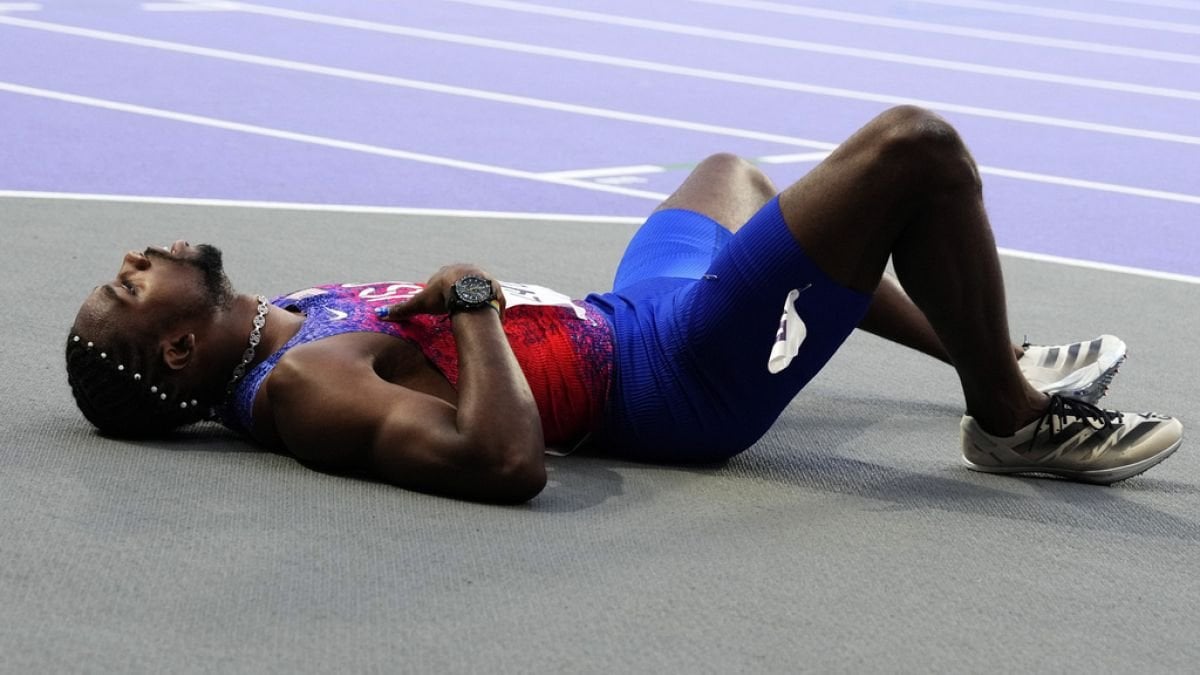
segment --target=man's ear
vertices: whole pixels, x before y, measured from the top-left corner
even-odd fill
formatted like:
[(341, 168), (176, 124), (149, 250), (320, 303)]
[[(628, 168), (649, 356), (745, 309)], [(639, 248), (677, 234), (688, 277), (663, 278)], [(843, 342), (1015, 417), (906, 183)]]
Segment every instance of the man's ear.
[(195, 336), (192, 332), (162, 339), (163, 360), (167, 367), (172, 370), (181, 370), (189, 364), (195, 353)]

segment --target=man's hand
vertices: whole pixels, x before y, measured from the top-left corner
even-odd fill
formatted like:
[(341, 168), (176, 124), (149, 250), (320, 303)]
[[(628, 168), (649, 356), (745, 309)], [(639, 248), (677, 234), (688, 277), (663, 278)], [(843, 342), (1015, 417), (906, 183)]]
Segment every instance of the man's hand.
[(378, 311), (379, 319), (387, 321), (399, 321), (412, 316), (424, 314), (445, 314), (452, 287), (456, 281), (464, 276), (472, 275), (482, 277), (490, 280), (497, 299), (500, 305), (500, 315), (503, 319), (506, 302), (502, 289), (497, 281), (477, 266), (469, 264), (455, 264), (442, 267), (430, 277), (424, 289), (411, 296), (407, 301), (382, 307)]

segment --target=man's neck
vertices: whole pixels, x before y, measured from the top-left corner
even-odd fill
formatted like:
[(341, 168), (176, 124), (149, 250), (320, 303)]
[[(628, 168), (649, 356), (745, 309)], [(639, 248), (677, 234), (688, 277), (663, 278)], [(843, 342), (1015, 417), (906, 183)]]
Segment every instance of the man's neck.
[[(232, 300), (230, 308), (220, 320), (221, 328), (217, 332), (220, 342), (216, 347), (221, 365), (217, 370), (222, 378), (219, 384), (222, 396), (236, 367), (242, 363), (259, 306), (256, 295), (239, 294)], [(297, 333), (305, 317), (269, 304), (265, 323), (262, 328), (259, 343), (255, 349), (254, 357), (246, 366), (247, 371), (264, 360), (280, 348)], [(213, 386), (218, 384), (214, 378)]]

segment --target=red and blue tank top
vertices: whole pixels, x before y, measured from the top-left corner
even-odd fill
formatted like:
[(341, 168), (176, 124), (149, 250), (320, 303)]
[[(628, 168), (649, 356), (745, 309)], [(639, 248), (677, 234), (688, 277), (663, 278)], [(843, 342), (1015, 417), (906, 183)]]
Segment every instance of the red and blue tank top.
[[(502, 282), (507, 305), (503, 327), (517, 360), (531, 388), (537, 404), (547, 446), (566, 447), (596, 429), (602, 421), (612, 373), (613, 335), (607, 316), (587, 301), (577, 301), (544, 287)], [(296, 335), (243, 377), (221, 414), (222, 421), (233, 430), (248, 434), (253, 425), (253, 403), (260, 388), (282, 356), (296, 346), (340, 334), (355, 332), (384, 333), (413, 343), (455, 388), (459, 377), (457, 352), (449, 316), (421, 315), (397, 323), (378, 320), (374, 308), (406, 300), (422, 288), (421, 284), (396, 282), (315, 286), (273, 299), (271, 304), (302, 313), (306, 320)]]

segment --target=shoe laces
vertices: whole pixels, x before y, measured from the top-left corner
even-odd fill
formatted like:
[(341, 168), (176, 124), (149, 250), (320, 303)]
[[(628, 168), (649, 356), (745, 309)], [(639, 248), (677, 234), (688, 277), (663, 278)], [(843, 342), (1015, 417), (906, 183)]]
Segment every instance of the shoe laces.
[(1100, 430), (1112, 427), (1114, 423), (1118, 424), (1122, 423), (1122, 413), (1103, 409), (1084, 401), (1056, 394), (1051, 396), (1047, 411), (1040, 421), (1034, 432), (1035, 437), (1046, 425), (1050, 427), (1052, 435), (1056, 435), (1069, 425), (1068, 417), (1085, 421), (1095, 429)]

